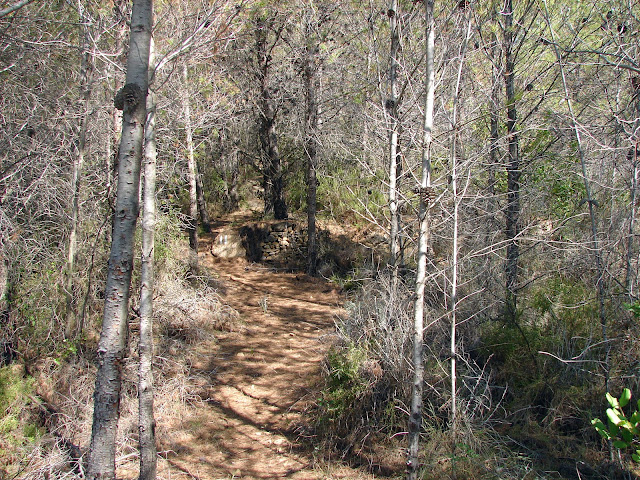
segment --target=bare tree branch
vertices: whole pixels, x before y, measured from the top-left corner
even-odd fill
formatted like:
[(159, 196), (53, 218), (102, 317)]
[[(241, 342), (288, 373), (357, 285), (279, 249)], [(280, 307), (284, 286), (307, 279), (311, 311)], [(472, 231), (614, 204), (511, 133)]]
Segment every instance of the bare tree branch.
[(2, 10), (0, 10), (0, 18), (2, 18), (16, 11), (34, 1), (35, 0), (21, 0), (17, 2), (17, 3)]

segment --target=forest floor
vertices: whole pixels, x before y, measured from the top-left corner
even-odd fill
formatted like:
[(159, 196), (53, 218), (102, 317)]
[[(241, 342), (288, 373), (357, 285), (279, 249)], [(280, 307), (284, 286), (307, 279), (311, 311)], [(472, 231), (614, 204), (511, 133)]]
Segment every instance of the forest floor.
[[(216, 228), (210, 236), (205, 236), (201, 243), (200, 264), (217, 280), (220, 299), (239, 313), (239, 325), (195, 346), (199, 353), (191, 368), (209, 384), (203, 386), (202, 402), (194, 402), (161, 446), (167, 453), (159, 467), (161, 476), (169, 478), (185, 478), (206, 480), (235, 478), (256, 479), (288, 478), (293, 479), (369, 479), (375, 477), (364, 469), (354, 469), (341, 462), (328, 461), (310, 437), (310, 412), (318, 398), (321, 386), (323, 357), (335, 338), (335, 318), (341, 311), (341, 297), (337, 288), (328, 282), (302, 274), (280, 272), (261, 264), (253, 264), (242, 258), (223, 260), (215, 259), (207, 249), (216, 234)], [(218, 229), (243, 220), (240, 215), (217, 224)]]

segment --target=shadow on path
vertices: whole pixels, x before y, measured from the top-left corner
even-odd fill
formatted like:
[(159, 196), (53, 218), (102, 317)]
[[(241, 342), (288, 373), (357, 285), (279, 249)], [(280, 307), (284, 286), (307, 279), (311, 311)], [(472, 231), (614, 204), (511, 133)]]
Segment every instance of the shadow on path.
[(313, 408), (319, 392), (322, 360), (333, 336), (335, 315), (341, 312), (339, 293), (330, 284), (298, 274), (276, 273), (264, 268), (255, 268), (243, 259), (217, 261), (204, 249), (200, 256), (203, 266), (219, 279), (221, 300), (238, 312), (242, 326), (235, 331), (219, 333), (214, 341), (197, 346), (198, 352), (204, 360), (193, 366), (194, 373), (206, 380), (197, 395), (202, 401), (193, 404), (193, 413), (182, 420), (182, 428), (162, 446), (172, 471), (172, 478), (214, 479), (231, 478), (262, 479), (288, 478), (305, 480), (342, 478), (365, 479), (373, 476), (342, 465), (319, 467), (307, 445), (299, 441), (299, 433), (307, 430), (308, 412)]

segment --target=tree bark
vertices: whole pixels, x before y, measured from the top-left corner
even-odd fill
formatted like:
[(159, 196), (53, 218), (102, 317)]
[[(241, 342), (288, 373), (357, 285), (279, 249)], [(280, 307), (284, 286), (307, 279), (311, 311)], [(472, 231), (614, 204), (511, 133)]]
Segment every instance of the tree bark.
[(134, 237), (138, 214), (140, 173), (146, 115), (146, 102), (148, 83), (148, 69), (153, 7), (152, 0), (134, 0), (131, 21), (130, 46), (127, 65), (126, 84), (117, 94), (115, 100), (116, 107), (123, 110), (122, 132), (118, 158), (119, 162), (118, 182), (112, 241), (106, 283), (103, 322), (97, 355), (98, 367), (94, 397), (94, 410), (87, 476), (88, 480), (113, 480), (115, 476), (115, 442), (119, 412), (122, 367), (127, 341), (130, 283), (132, 274)]
[(398, 0), (392, 0), (388, 12), (391, 35), (389, 80), (390, 95), (385, 105), (389, 123), (389, 200), (390, 222), (390, 254), (389, 265), (395, 270), (398, 265), (400, 250), (400, 241), (399, 234), (400, 226), (398, 198), (398, 183), (400, 155), (398, 149), (399, 138), (398, 101), (398, 59), (400, 44), (398, 17)]
[(507, 140), (508, 144), (507, 177), (506, 235), (507, 239), (506, 266), (505, 264), (506, 284), (505, 315), (507, 320), (515, 324), (517, 320), (518, 270), (519, 257), (520, 209), (520, 182), (521, 172), (519, 152), (519, 141), (517, 131), (517, 114), (515, 86), (515, 62), (513, 48), (513, 9), (512, 0), (505, 0), (503, 14), (505, 18), (504, 37), (505, 73), (504, 72), (507, 109)]
[(264, 212), (265, 216), (273, 215), (277, 219), (284, 219), (288, 217), (286, 203), (284, 199), (284, 183), (283, 172), (278, 145), (278, 139), (276, 127), (276, 107), (269, 88), (270, 79), (271, 59), (270, 50), (267, 46), (268, 21), (258, 18), (256, 32), (256, 50), (258, 57), (258, 77), (260, 85), (260, 103), (261, 109), (260, 113), (259, 136), (262, 150), (263, 168)]
[(433, 131), (433, 118), (435, 83), (434, 60), (435, 40), (435, 26), (433, 14), (434, 0), (425, 0), (426, 71), (425, 76), (425, 87), (426, 93), (424, 113), (421, 182), (418, 190), (420, 197), (418, 219), (420, 223), (420, 228), (418, 242), (418, 259), (415, 288), (413, 343), (412, 361), (413, 369), (413, 376), (411, 402), (408, 430), (407, 480), (417, 480), (419, 471), (419, 443), (422, 421), (423, 399), (423, 378), (424, 374), (423, 351), (424, 323), (424, 294), (425, 290), (427, 257), (430, 234), (430, 221), (429, 202), (432, 198), (431, 175), (431, 151)]
[(181, 94), (182, 98), (187, 149), (188, 170), (189, 184), (189, 218), (187, 227), (191, 252), (190, 255), (191, 268), (197, 268), (198, 260), (198, 213), (197, 190), (197, 171), (194, 152), (193, 136), (188, 88), (188, 69), (186, 63), (183, 66), (183, 81)]
[[(154, 271), (154, 242), (156, 218), (156, 163), (157, 153), (155, 133), (155, 126), (156, 104), (154, 92), (150, 89), (147, 100), (147, 117), (145, 131), (145, 152), (143, 194), (142, 241), (140, 308), (139, 371), (139, 430), (140, 464), (139, 480), (155, 480), (157, 468), (157, 453), (155, 437), (154, 396), (153, 374), (152, 365), (154, 345), (153, 340), (153, 313)], [(153, 44), (152, 42), (150, 58), (150, 67), (155, 63)]]
[(202, 178), (197, 165), (197, 162), (195, 162), (196, 172), (196, 188), (197, 202), (200, 221), (204, 231), (208, 233), (211, 231), (210, 219), (207, 208), (206, 201), (204, 195), (204, 189), (202, 181)]
[[(107, 138), (107, 145), (105, 157), (106, 183), (106, 200), (108, 209), (107, 214), (112, 217), (115, 208), (114, 185), (117, 180), (118, 162), (118, 145), (122, 128), (122, 112), (114, 107), (111, 117), (111, 128), (109, 138)], [(115, 46), (113, 54), (116, 63), (119, 60), (124, 49), (123, 47), (126, 36), (125, 0), (115, 0), (112, 11), (113, 16), (112, 20), (113, 24)], [(113, 83), (113, 95), (116, 95), (120, 87), (117, 72), (113, 64), (107, 63), (107, 76)], [(109, 245), (113, 229), (113, 221), (110, 229), (106, 230), (105, 243)]]
[(306, 132), (305, 143), (305, 149), (307, 156), (307, 214), (308, 226), (307, 273), (312, 276), (317, 275), (317, 259), (318, 253), (316, 223), (316, 215), (317, 177), (316, 173), (318, 149), (318, 117), (317, 84), (318, 58), (319, 47), (315, 31), (318, 22), (314, 19), (308, 19), (305, 26), (307, 42), (305, 48), (304, 80), (306, 99), (306, 111), (305, 128)]
[(90, 83), (90, 35), (87, 16), (85, 14), (83, 3), (79, 0), (78, 7), (82, 31), (81, 38), (81, 56), (80, 83), (82, 106), (82, 111), (80, 120), (77, 153), (72, 170), (72, 191), (71, 222), (67, 253), (67, 263), (65, 277), (66, 314), (65, 329), (65, 338), (72, 338), (77, 333), (77, 314), (76, 310), (73, 278), (77, 256), (77, 234), (79, 219), (79, 203), (81, 188), (80, 182), (86, 151), (89, 108), (91, 94)]

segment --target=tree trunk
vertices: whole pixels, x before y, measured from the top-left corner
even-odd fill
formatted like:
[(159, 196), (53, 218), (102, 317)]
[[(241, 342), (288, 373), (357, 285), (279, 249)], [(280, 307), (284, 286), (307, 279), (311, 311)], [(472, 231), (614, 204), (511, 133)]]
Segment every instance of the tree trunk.
[(637, 138), (640, 131), (640, 77), (633, 77), (631, 81), (635, 103), (635, 118), (633, 131), (632, 144), (627, 156), (630, 161), (631, 167), (630, 198), (630, 207), (625, 271), (625, 286), (628, 303), (634, 303), (637, 294), (634, 291), (634, 280), (637, 276), (632, 265), (635, 223), (637, 197), (638, 195), (638, 186), (639, 174), (638, 156), (640, 149), (640, 140)]
[(318, 252), (316, 226), (316, 210), (317, 178), (316, 174), (318, 147), (318, 114), (317, 91), (317, 78), (319, 45), (314, 31), (317, 26), (317, 20), (308, 19), (305, 27), (307, 41), (305, 55), (304, 77), (306, 100), (306, 111), (305, 128), (306, 132), (305, 147), (307, 158), (307, 198), (308, 240), (307, 273), (312, 276), (317, 275), (317, 258)]
[(400, 43), (398, 19), (398, 0), (392, 0), (388, 12), (391, 35), (389, 80), (390, 95), (385, 105), (389, 121), (389, 199), (390, 221), (390, 254), (389, 265), (397, 272), (400, 252), (400, 240), (399, 236), (400, 226), (397, 181), (398, 183), (400, 157), (398, 149), (399, 139), (398, 103), (398, 78), (397, 74)]
[[(107, 145), (105, 159), (106, 189), (107, 215), (112, 216), (115, 210), (114, 185), (117, 180), (118, 162), (118, 145), (122, 128), (122, 112), (115, 108), (112, 109), (110, 134), (107, 140)], [(115, 46), (113, 55), (115, 59), (114, 62), (118, 62), (124, 49), (123, 45), (126, 37), (126, 21), (124, 12), (125, 6), (125, 0), (115, 0), (113, 7), (113, 16), (112, 20), (114, 27)], [(112, 64), (107, 63), (107, 75), (113, 83), (113, 94), (115, 97), (120, 87), (116, 70)], [(111, 223), (111, 229), (106, 229), (105, 240), (105, 244), (109, 244), (113, 230), (113, 220)]]
[(451, 319), (450, 328), (450, 348), (451, 362), (450, 366), (451, 388), (451, 411), (450, 420), (452, 455), (456, 456), (458, 424), (457, 393), (457, 338), (458, 266), (459, 246), (458, 242), (459, 228), (459, 209), (463, 196), (458, 189), (459, 168), (458, 163), (458, 136), (459, 126), (458, 117), (460, 98), (460, 89), (467, 44), (471, 34), (471, 16), (469, 16), (464, 40), (459, 55), (460, 59), (453, 101), (453, 107), (451, 115), (452, 121), (451, 160), (451, 185), (454, 205), (453, 212), (453, 234), (452, 249), (450, 315)]
[(130, 45), (125, 86), (116, 94), (115, 105), (123, 110), (122, 132), (118, 158), (119, 162), (118, 182), (112, 241), (106, 283), (103, 322), (97, 355), (98, 367), (94, 397), (94, 410), (87, 476), (88, 480), (113, 480), (115, 476), (115, 442), (119, 412), (121, 381), (121, 370), (127, 342), (129, 297), (133, 262), (134, 238), (139, 206), (140, 165), (142, 154), (146, 113), (149, 55), (152, 21), (152, 0), (134, 0), (131, 21)]
[(518, 269), (519, 258), (520, 208), (520, 181), (521, 173), (519, 153), (519, 142), (516, 125), (517, 117), (514, 68), (515, 64), (513, 49), (513, 9), (512, 0), (505, 0), (504, 12), (505, 24), (504, 30), (505, 82), (507, 109), (507, 140), (508, 144), (507, 179), (506, 233), (507, 239), (506, 266), (505, 264), (506, 282), (505, 315), (507, 320), (515, 324), (517, 319)]
[(413, 369), (413, 377), (410, 414), (408, 428), (408, 443), (407, 480), (417, 480), (419, 471), (419, 442), (422, 420), (422, 402), (424, 369), (423, 356), (424, 316), (424, 296), (426, 277), (426, 268), (430, 231), (429, 202), (432, 198), (431, 175), (431, 152), (433, 129), (433, 116), (435, 83), (434, 60), (434, 49), (435, 27), (433, 14), (434, 0), (425, 0), (426, 73), (425, 84), (426, 94), (424, 114), (421, 182), (418, 190), (420, 195), (419, 214), (420, 229), (418, 243), (418, 259), (415, 287), (414, 320), (412, 361)]
[(78, 149), (72, 172), (72, 190), (71, 223), (69, 237), (65, 284), (66, 306), (65, 338), (72, 338), (77, 332), (77, 314), (74, 302), (75, 296), (73, 279), (77, 255), (77, 234), (79, 219), (80, 178), (86, 153), (87, 125), (91, 92), (90, 85), (90, 35), (87, 17), (82, 2), (78, 2), (78, 7), (82, 29), (81, 42), (81, 57), (80, 84), (82, 104), (82, 110), (79, 128)]
[(226, 189), (226, 193), (224, 205), (226, 210), (230, 212), (237, 209), (240, 201), (238, 190), (238, 182), (239, 168), (237, 160), (237, 151), (233, 153), (236, 159), (231, 165), (231, 169), (225, 173)]
[(196, 190), (198, 210), (201, 224), (205, 232), (209, 233), (211, 230), (210, 219), (207, 208), (206, 201), (204, 195), (204, 189), (201, 176), (196, 161), (195, 165), (196, 169)]
[[(634, 238), (635, 223), (638, 183), (639, 171), (638, 156), (640, 145), (637, 141), (631, 148), (628, 155), (631, 161), (631, 167), (630, 202), (629, 223), (628, 228), (625, 273), (625, 285), (627, 300), (630, 304), (634, 302), (637, 294), (634, 290), (634, 278), (636, 277), (632, 263), (634, 244), (633, 240)], [(640, 100), (638, 100), (638, 118), (640, 118)], [(638, 131), (636, 127), (633, 132)]]
[[(5, 252), (6, 244), (3, 240), (0, 252), (0, 321), (2, 326), (6, 326), (8, 324), (10, 311), (10, 295), (11, 289), (9, 271), (9, 262)], [(0, 339), (1, 341), (6, 339)]]
[(183, 66), (183, 81), (181, 94), (182, 98), (185, 126), (185, 130), (187, 149), (188, 170), (189, 182), (189, 211), (188, 230), (191, 253), (190, 263), (192, 268), (197, 268), (198, 260), (198, 213), (197, 190), (197, 171), (194, 153), (190, 107), (188, 88), (188, 69), (186, 63)]
[[(147, 99), (147, 118), (145, 132), (145, 152), (143, 194), (141, 282), (140, 301), (139, 378), (139, 427), (140, 469), (139, 480), (155, 480), (157, 467), (157, 453), (155, 439), (154, 399), (154, 393), (152, 363), (154, 346), (153, 341), (153, 302), (154, 280), (154, 243), (156, 216), (156, 162), (157, 154), (155, 134), (155, 125), (156, 105), (154, 92), (150, 90)], [(153, 44), (151, 44), (150, 66), (155, 64)]]
[(498, 38), (494, 34), (493, 38), (494, 44), (491, 49), (493, 71), (491, 95), (490, 116), (490, 142), (488, 180), (488, 189), (490, 197), (494, 197), (496, 193), (495, 189), (496, 183), (496, 171), (499, 161), (499, 150), (498, 146), (499, 134), (499, 111), (500, 99), (499, 97), (501, 72), (499, 63)]
[(258, 77), (260, 84), (260, 102), (261, 106), (259, 130), (259, 136), (261, 144), (263, 165), (264, 212), (265, 216), (273, 215), (275, 219), (286, 219), (288, 216), (286, 204), (284, 198), (284, 181), (276, 128), (276, 109), (269, 89), (271, 60), (271, 56), (267, 48), (267, 28), (266, 21), (259, 19), (256, 30), (256, 49), (259, 64)]

